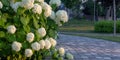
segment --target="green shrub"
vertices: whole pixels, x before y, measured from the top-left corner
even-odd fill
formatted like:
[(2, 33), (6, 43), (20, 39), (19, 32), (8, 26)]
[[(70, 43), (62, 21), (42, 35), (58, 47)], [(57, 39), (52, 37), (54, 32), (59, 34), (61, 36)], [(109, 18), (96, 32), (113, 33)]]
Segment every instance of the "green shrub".
[[(98, 32), (109, 33), (113, 32), (113, 30), (114, 26), (113, 28), (114, 24), (113, 21), (109, 21), (105, 20), (107, 21), (104, 20), (103, 21), (99, 21), (95, 23), (95, 32)], [(116, 31), (119, 32), (120, 32), (120, 21), (117, 21), (116, 27)]]
[(117, 21), (117, 29), (116, 27), (118, 33), (119, 31), (120, 33), (120, 21)]
[[(50, 60), (62, 60), (59, 58), (63, 58), (63, 60), (64, 60), (65, 55), (65, 51), (64, 48), (61, 47), (57, 49), (56, 47), (57, 41), (56, 42), (58, 31), (59, 26), (60, 26), (64, 23), (68, 21), (68, 19), (67, 12), (63, 10), (59, 10), (54, 12), (54, 11), (57, 7), (56, 3), (53, 3), (54, 1), (55, 0), (50, 0), (52, 4), (50, 4), (50, 5), (43, 1), (41, 3), (41, 0), (40, 1), (34, 0), (0, 0), (0, 60), (41, 60), (45, 59)], [(50, 57), (49, 59), (47, 58)], [(59, 1), (61, 0), (57, 0)], [(52, 9), (53, 7), (54, 9)], [(52, 13), (54, 14), (51, 14)]]

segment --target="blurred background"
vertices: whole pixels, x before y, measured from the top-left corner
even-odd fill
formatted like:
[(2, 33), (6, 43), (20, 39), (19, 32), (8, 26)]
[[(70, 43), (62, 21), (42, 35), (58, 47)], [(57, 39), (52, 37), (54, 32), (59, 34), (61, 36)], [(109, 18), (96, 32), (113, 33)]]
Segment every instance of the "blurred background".
[[(120, 40), (120, 0), (62, 0), (62, 2), (61, 7), (60, 5), (58, 9), (61, 10), (65, 10), (67, 11), (69, 16), (69, 20), (68, 23), (64, 24), (59, 30), (60, 30), (60, 33), (74, 35), (84, 36), (88, 37), (97, 38), (109, 40), (114, 41), (120, 41), (119, 38)], [(48, 1), (50, 0), (45, 0)]]

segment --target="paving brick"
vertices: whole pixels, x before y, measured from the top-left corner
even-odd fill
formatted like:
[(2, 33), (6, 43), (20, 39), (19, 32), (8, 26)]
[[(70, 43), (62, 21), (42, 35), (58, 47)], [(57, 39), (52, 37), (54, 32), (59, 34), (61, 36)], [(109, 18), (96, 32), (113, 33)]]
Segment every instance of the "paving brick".
[(120, 43), (113, 42), (100, 39), (98, 39), (83, 37), (76, 36), (66, 35), (60, 34), (59, 37), (60, 39), (57, 40), (58, 44), (57, 48), (60, 47), (64, 47), (66, 51), (71, 53), (73, 54), (75, 59), (73, 60), (120, 60)]

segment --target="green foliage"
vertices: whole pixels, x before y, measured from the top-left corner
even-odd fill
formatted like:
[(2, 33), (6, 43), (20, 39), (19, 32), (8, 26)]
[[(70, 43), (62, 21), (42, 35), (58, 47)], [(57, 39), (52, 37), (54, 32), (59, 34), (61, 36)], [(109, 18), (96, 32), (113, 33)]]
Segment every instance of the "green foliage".
[(67, 8), (72, 8), (77, 5), (82, 1), (80, 0), (81, 1), (77, 0), (62, 0), (62, 1), (65, 5)]
[(5, 33), (2, 31), (0, 31), (0, 37), (5, 37)]
[(28, 25), (28, 24), (30, 20), (28, 16), (26, 17), (21, 17), (20, 19), (21, 23), (25, 26)]
[(24, 8), (19, 7), (17, 11), (17, 15), (18, 13), (20, 15), (24, 13), (26, 9)]
[(116, 25), (117, 23), (116, 28), (117, 32), (119, 32), (120, 34), (120, 21), (117, 21)]
[(9, 1), (10, 0), (1, 0), (3, 3), (3, 5), (8, 6), (10, 6)]
[(51, 38), (52, 37), (56, 38), (57, 36), (58, 27), (57, 26), (53, 20), (49, 20), (47, 24), (47, 25), (51, 27), (48, 27), (48, 34)]
[[(56, 43), (55, 39), (57, 38), (58, 28), (58, 24), (53, 20), (52, 20), (48, 17), (46, 17), (44, 13), (45, 13), (44, 9), (43, 9), (41, 14), (33, 12), (33, 10), (31, 9), (35, 9), (34, 8), (28, 9), (24, 7), (20, 6), (18, 6), (18, 9), (16, 4), (12, 6), (14, 6), (14, 8), (9, 5), (11, 5), (10, 2), (12, 0), (0, 0), (0, 1), (3, 5), (2, 9), (1, 7), (0, 10), (0, 56), (1, 60), (5, 59), (6, 60), (41, 60), (46, 57), (51, 56), (49, 57), (53, 57), (57, 59), (60, 57), (60, 59), (60, 60), (64, 58), (59, 56), (59, 55), (58, 51), (55, 51), (55, 45), (53, 48), (51, 41), (48, 39), (50, 38), (54, 40)], [(38, 45), (40, 45), (39, 41), (42, 40), (44, 41), (40, 44), (46, 44), (46, 45), (42, 47), (45, 47), (43, 48), (36, 47), (40, 50), (38, 51), (37, 51), (31, 47), (32, 43), (36, 42), (38, 47)], [(29, 56), (25, 56), (25, 51), (26, 49), (30, 49), (30, 51), (32, 55), (28, 57)], [(48, 40), (49, 44), (50, 48), (45, 48), (46, 46), (47, 45), (45, 41), (43, 40)], [(54, 11), (57, 7), (55, 5), (52, 6), (52, 7)], [(41, 28), (45, 29), (45, 31), (41, 30), (43, 31), (37, 31)], [(20, 46), (20, 50), (18, 52), (16, 49), (18, 48), (18, 50)], [(15, 0), (15, 1), (19, 2), (22, 0)], [(16, 7), (17, 9), (17, 11), (13, 11), (15, 10)], [(45, 36), (41, 36), (43, 34), (45, 34)], [(50, 11), (46, 13), (51, 13)], [(14, 42), (16, 42), (15, 46), (14, 43)], [(32, 40), (31, 42), (28, 40)], [(36, 4), (36, 2), (33, 3)], [(31, 33), (31, 35), (28, 34)], [(38, 9), (37, 7), (36, 9)], [(16, 45), (17, 47), (15, 47)], [(13, 48), (17, 48), (15, 49)], [(41, 35), (40, 34), (41, 32)]]
[[(98, 21), (100, 22), (96, 22), (95, 25), (95, 31), (98, 32), (108, 33), (112, 33), (113, 31), (113, 25), (114, 27), (113, 21)], [(117, 21), (116, 28), (117, 32), (120, 32), (120, 21)]]

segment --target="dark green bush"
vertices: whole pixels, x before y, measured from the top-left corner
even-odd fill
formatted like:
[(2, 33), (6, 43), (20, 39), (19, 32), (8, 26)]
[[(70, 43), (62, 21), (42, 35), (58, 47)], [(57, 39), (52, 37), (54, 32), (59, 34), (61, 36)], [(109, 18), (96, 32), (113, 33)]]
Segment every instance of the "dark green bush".
[[(109, 33), (113, 32), (113, 25), (114, 27), (113, 21), (108, 21), (102, 20), (104, 21), (99, 21), (95, 23), (95, 32), (98, 32)], [(116, 28), (116, 29), (119, 34), (120, 30), (120, 21), (117, 21)]]
[(116, 27), (117, 31), (118, 32), (120, 33), (120, 21), (117, 21), (117, 29)]

